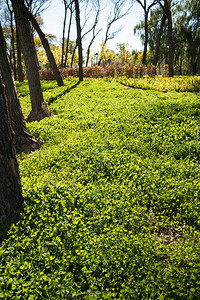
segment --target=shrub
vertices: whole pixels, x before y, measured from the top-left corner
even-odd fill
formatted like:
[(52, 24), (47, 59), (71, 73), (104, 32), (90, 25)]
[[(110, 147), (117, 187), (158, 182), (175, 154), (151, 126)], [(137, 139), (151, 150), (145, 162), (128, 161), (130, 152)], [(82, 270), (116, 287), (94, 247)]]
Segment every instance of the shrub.
[(138, 64), (134, 66), (133, 69), (133, 77), (138, 78), (139, 76), (139, 78), (143, 77), (143, 76), (145, 72), (145, 66), (141, 64)]
[(156, 66), (155, 66), (152, 64), (148, 64), (146, 68), (146, 72), (148, 76), (153, 77), (155, 77), (156, 73)]
[(52, 70), (48, 69), (43, 69), (39, 71), (40, 79), (43, 80), (55, 80), (55, 77)]

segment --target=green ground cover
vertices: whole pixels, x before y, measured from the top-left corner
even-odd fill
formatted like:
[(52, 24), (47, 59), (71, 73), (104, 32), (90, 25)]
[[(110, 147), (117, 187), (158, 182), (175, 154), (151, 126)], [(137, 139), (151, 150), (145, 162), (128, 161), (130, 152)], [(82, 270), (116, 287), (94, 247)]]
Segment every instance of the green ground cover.
[(118, 80), (121, 83), (130, 87), (143, 89), (148, 90), (156, 90), (161, 91), (163, 90), (167, 91), (188, 92), (200, 92), (200, 76), (175, 76), (172, 78), (168, 77), (156, 76), (154, 78), (147, 76), (145, 76), (141, 78), (135, 78), (119, 77)]
[[(199, 168), (200, 148), (200, 93), (161, 92), (126, 89), (117, 82), (106, 80), (86, 80), (79, 85), (75, 79), (65, 80), (65, 87), (57, 88), (55, 82), (43, 82), (44, 96), (55, 116), (38, 122), (28, 123), (28, 127), (41, 144), (41, 149), (31, 154), (18, 156), (24, 197), (24, 211), (18, 224), (12, 227), (0, 249), (0, 299), (7, 299), (200, 299), (200, 172)], [(27, 83), (17, 85), (25, 117), (30, 111), (30, 103), (27, 92)]]

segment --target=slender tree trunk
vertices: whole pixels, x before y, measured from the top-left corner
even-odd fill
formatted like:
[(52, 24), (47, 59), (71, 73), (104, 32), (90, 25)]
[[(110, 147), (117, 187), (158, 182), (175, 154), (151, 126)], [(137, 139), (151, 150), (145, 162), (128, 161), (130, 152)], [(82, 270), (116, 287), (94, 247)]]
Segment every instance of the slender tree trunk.
[(92, 44), (94, 40), (95, 39), (92, 39), (89, 44), (88, 46), (87, 53), (86, 66), (87, 67), (89, 62), (90, 50)]
[(168, 22), (168, 38), (169, 54), (169, 77), (173, 77), (173, 73), (174, 57), (173, 43), (172, 26), (172, 19), (170, 6), (169, 1), (166, 1), (167, 12)]
[(64, 66), (64, 58), (65, 42), (65, 31), (66, 25), (67, 11), (66, 4), (64, 0), (65, 11), (63, 25), (63, 29), (62, 44), (62, 48), (61, 63), (61, 68), (65, 67)]
[(87, 51), (86, 68), (88, 65), (89, 61), (90, 49), (96, 37), (102, 29), (100, 29), (96, 34), (95, 31), (98, 21), (99, 16), (100, 8), (99, 9), (97, 12), (95, 20), (93, 27), (93, 35), (91, 40), (88, 46)]
[(45, 117), (51, 116), (51, 112), (48, 110), (47, 103), (44, 101), (41, 86), (39, 75), (39, 66), (37, 56), (31, 31), (29, 21), (26, 14), (24, 10), (24, 0), (11, 0), (15, 16), (15, 20), (17, 25), (19, 36), (26, 68), (27, 79), (28, 79), (30, 93), (32, 110), (28, 117), (30, 121), (43, 119)]
[(37, 141), (32, 137), (27, 128), (25, 123), (20, 104), (17, 94), (12, 76), (11, 69), (7, 56), (6, 45), (5, 38), (4, 40), (1, 24), (0, 25), (0, 72), (2, 80), (5, 85), (5, 93), (7, 101), (10, 120), (12, 128), (15, 134), (15, 139), (14, 139), (16, 151), (17, 153), (26, 152), (30, 152), (35, 150), (39, 148)]
[(67, 60), (69, 51), (69, 42), (70, 34), (72, 19), (72, 7), (70, 10), (70, 17), (68, 29), (67, 41), (66, 46), (65, 57), (64, 66), (65, 68), (67, 64)]
[(153, 64), (156, 66), (159, 59), (159, 55), (160, 45), (161, 38), (163, 31), (166, 19), (167, 18), (165, 13), (164, 12), (162, 17), (160, 26), (158, 35), (157, 39), (156, 44), (155, 54)]
[[(110, 27), (111, 27), (111, 24), (109, 24), (108, 28), (107, 26), (106, 34), (103, 44), (102, 43), (102, 47), (105, 47), (103, 45), (107, 45), (106, 44), (108, 40)], [(100, 67), (102, 60), (102, 56), (100, 53), (99, 62), (98, 60), (98, 64)]]
[(73, 50), (71, 60), (71, 69), (73, 66), (74, 58), (76, 50), (78, 46), (77, 42), (77, 40)]
[(145, 11), (145, 35), (144, 48), (142, 60), (142, 64), (146, 64), (147, 49), (148, 41), (148, 15)]
[(18, 33), (17, 26), (16, 27), (16, 36), (17, 52), (17, 68), (18, 80), (19, 82), (23, 82), (24, 81), (24, 77), (22, 65), (22, 58), (21, 47)]
[(82, 54), (82, 43), (81, 32), (80, 19), (80, 15), (79, 4), (78, 0), (75, 0), (76, 19), (77, 35), (78, 52), (79, 58), (79, 81), (83, 81), (83, 68), (82, 61), (83, 63)]
[(14, 79), (17, 80), (17, 72), (16, 63), (15, 48), (15, 38), (13, 24), (13, 11), (10, 11), (11, 25), (11, 36), (12, 52), (12, 56), (13, 60), (12, 64), (13, 68)]
[(4, 88), (0, 81), (0, 129), (1, 127), (0, 136), (0, 192), (0, 243), (4, 237), (4, 236), (10, 225), (18, 220), (20, 215), (20, 211), (22, 207), (23, 200), (18, 167), (15, 152), (12, 141), (13, 134), (10, 126), (9, 121), (4, 92)]
[(25, 6), (24, 7), (24, 8), (28, 18), (37, 32), (41, 40), (43, 46), (47, 55), (48, 59), (49, 62), (52, 69), (57, 82), (58, 86), (63, 86), (64, 84), (61, 76), (56, 63), (52, 52), (49, 45), (48, 41), (45, 36), (45, 35), (40, 28), (38, 24), (36, 19), (33, 17), (32, 13), (27, 10)]
[(180, 60), (179, 73), (181, 76), (182, 74), (182, 63), (183, 61), (182, 56), (181, 54)]
[(90, 49), (93, 43), (95, 38), (97, 35), (101, 30), (101, 28), (96, 35), (94, 33), (93, 37), (90, 42), (87, 49), (87, 53), (86, 66), (87, 68), (89, 61)]
[(197, 73), (197, 59), (194, 63), (192, 60), (191, 64), (192, 66), (192, 70), (194, 77)]

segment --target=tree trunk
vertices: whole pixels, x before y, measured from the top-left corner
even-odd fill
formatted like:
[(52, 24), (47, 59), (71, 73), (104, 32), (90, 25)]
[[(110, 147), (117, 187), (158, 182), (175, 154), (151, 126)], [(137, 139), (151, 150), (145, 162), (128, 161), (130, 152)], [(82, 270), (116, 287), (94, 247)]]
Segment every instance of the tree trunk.
[(17, 153), (26, 152), (30, 152), (35, 150), (39, 148), (37, 141), (32, 137), (27, 128), (24, 119), (17, 94), (12, 76), (11, 69), (8, 59), (7, 54), (6, 47), (6, 43), (4, 39), (1, 24), (0, 25), (0, 72), (2, 80), (5, 85), (5, 92), (7, 101), (10, 120), (12, 128), (15, 134), (15, 139), (14, 139), (16, 151)]
[(45, 36), (45, 35), (40, 28), (38, 24), (36, 19), (35, 19), (30, 11), (29, 12), (24, 5), (24, 8), (28, 18), (37, 32), (41, 40), (43, 46), (46, 52), (48, 59), (49, 62), (54, 74), (55, 78), (57, 82), (58, 86), (63, 86), (64, 84), (61, 76), (56, 63), (53, 55), (49, 45), (48, 41)]
[(11, 69), (13, 69), (14, 79), (17, 80), (17, 70), (16, 63), (15, 48), (15, 38), (14, 34), (13, 21), (13, 11), (10, 11), (11, 25), (11, 35), (12, 55), (13, 60), (12, 65), (13, 68)]
[(197, 59), (195, 62), (191, 61), (192, 69), (192, 70), (194, 77), (197, 73)]
[(72, 7), (70, 10), (70, 17), (68, 29), (68, 33), (66, 47), (65, 59), (64, 64), (65, 69), (67, 64), (67, 60), (69, 49), (69, 42), (70, 34), (72, 19)]
[(168, 38), (169, 54), (169, 77), (173, 77), (173, 76), (174, 71), (173, 73), (174, 57), (173, 43), (172, 26), (172, 19), (170, 6), (169, 1), (166, 1), (167, 12), (168, 24)]
[(82, 55), (82, 41), (81, 34), (80, 17), (79, 4), (78, 0), (75, 0), (76, 19), (77, 35), (78, 52), (79, 60), (79, 81), (83, 81), (83, 69), (82, 60), (83, 62)]
[(23, 200), (18, 167), (14, 148), (12, 142), (12, 131), (9, 122), (3, 85), (2, 85), (0, 81), (0, 126), (1, 130), (0, 135), (0, 189), (0, 243), (4, 236), (10, 225), (18, 220), (20, 215), (20, 211), (22, 207)]
[(78, 45), (77, 46), (77, 41), (76, 39), (76, 43), (74, 47), (71, 59), (71, 69), (73, 66), (74, 58), (76, 50)]
[(65, 32), (66, 24), (67, 10), (65, 1), (64, 0), (65, 11), (63, 25), (63, 29), (62, 44), (62, 48), (61, 63), (61, 68), (65, 67), (64, 66), (64, 58), (65, 42)]
[(161, 24), (160, 26), (158, 35), (156, 43), (156, 47), (154, 59), (153, 64), (156, 66), (159, 59), (159, 58), (160, 42), (164, 27), (166, 19), (167, 18), (165, 12), (163, 12), (163, 15), (161, 20)]
[(24, 59), (26, 68), (26, 72), (29, 86), (31, 102), (32, 110), (29, 115), (28, 118), (30, 121), (43, 119), (45, 117), (51, 116), (51, 112), (48, 110), (47, 103), (44, 101), (40, 82), (39, 73), (39, 66), (36, 52), (30, 26), (29, 21), (24, 10), (24, 0), (11, 0), (15, 16), (15, 19), (18, 30), (20, 42), (22, 49)]
[(142, 64), (146, 64), (147, 49), (148, 41), (148, 14), (149, 13), (145, 12), (145, 33), (144, 48), (142, 60)]
[(97, 11), (97, 12), (95, 20), (93, 27), (93, 35), (91, 40), (88, 46), (87, 51), (86, 68), (88, 65), (89, 61), (90, 49), (95, 39), (98, 34), (102, 29), (100, 29), (96, 34), (95, 31), (98, 21), (100, 9)]
[(17, 26), (16, 27), (16, 36), (17, 52), (17, 70), (18, 80), (19, 82), (23, 82), (24, 81), (24, 77), (22, 65), (22, 58), (21, 47), (18, 33)]
[(90, 53), (90, 49), (92, 44), (94, 40), (95, 39), (92, 39), (89, 44), (87, 50), (87, 56), (86, 63), (86, 67), (88, 67), (89, 59)]

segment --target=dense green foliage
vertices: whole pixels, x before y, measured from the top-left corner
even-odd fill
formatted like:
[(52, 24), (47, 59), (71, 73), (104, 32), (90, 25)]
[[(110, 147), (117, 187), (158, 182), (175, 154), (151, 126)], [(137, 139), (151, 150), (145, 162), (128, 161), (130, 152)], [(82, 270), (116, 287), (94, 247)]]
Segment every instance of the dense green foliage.
[[(103, 79), (87, 80), (79, 84), (74, 79), (65, 81), (65, 86), (61, 88), (56, 87), (55, 82), (43, 82), (44, 96), (55, 116), (38, 122), (28, 123), (29, 128), (41, 145), (41, 149), (28, 155), (18, 156), (24, 195), (24, 211), (18, 224), (12, 227), (0, 249), (0, 299), (7, 299), (200, 299), (200, 253), (200, 173), (199, 169), (200, 147), (200, 95), (196, 93), (158, 92), (127, 89), (116, 82)], [(25, 116), (30, 112), (26, 82), (17, 86)]]

